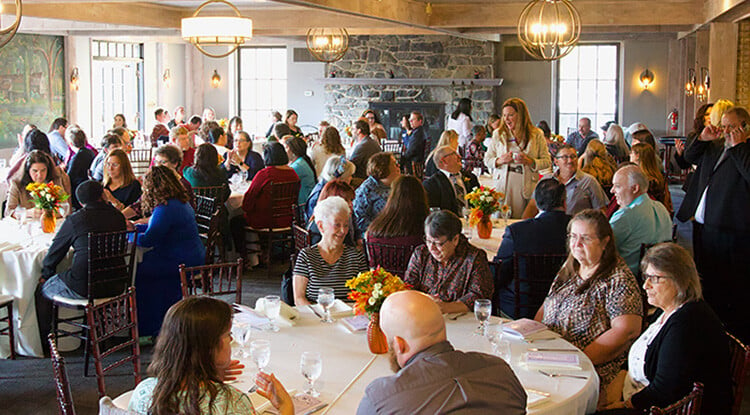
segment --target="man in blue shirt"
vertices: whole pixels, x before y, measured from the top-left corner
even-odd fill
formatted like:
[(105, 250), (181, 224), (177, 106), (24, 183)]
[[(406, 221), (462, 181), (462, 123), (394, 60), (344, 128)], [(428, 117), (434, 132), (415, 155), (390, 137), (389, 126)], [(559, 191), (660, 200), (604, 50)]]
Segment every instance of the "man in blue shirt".
[(591, 130), (591, 120), (586, 117), (582, 117), (579, 121), (577, 130), (568, 135), (565, 142), (575, 147), (579, 156), (581, 156), (585, 150), (589, 142), (594, 139), (598, 139), (599, 137), (597, 133)]
[(68, 123), (65, 118), (56, 118), (51, 125), (48, 136), (52, 153), (60, 162), (67, 162), (70, 154), (70, 150), (67, 142), (64, 138)]
[(616, 248), (634, 274), (638, 271), (640, 260), (640, 252), (641, 244), (653, 244), (671, 240), (672, 220), (666, 208), (659, 202), (651, 199), (647, 194), (648, 186), (648, 180), (640, 168), (634, 165), (628, 165), (618, 170), (613, 177), (613, 185), (612, 190), (621, 208), (610, 217), (610, 224), (613, 230)]

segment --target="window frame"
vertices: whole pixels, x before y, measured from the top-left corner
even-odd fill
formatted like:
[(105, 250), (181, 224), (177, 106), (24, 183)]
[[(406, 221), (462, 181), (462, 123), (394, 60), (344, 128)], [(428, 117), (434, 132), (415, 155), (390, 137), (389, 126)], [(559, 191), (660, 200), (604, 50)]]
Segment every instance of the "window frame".
[[(242, 50), (255, 49), (270, 49), (283, 50), (285, 56), (284, 65), (286, 65), (286, 77), (284, 78), (279, 78), (279, 80), (283, 79), (286, 85), (286, 95), (284, 98), (285, 103), (284, 108), (269, 108), (268, 113), (269, 117), (271, 111), (278, 111), (284, 115), (284, 112), (288, 106), (288, 95), (289, 75), (288, 71), (289, 47), (286, 45), (264, 45), (262, 46), (242, 46), (238, 48), (236, 56), (237, 56), (236, 62), (237, 84), (236, 90), (237, 92), (237, 112), (238, 116), (242, 117), (243, 109), (248, 110), (244, 108), (242, 102), (243, 98), (242, 89), (243, 78), (242, 73), (242, 66), (243, 60), (242, 55)], [(259, 134), (264, 135), (266, 131), (249, 131), (247, 128), (248, 122), (243, 118), (243, 127), (251, 136), (254, 134)], [(259, 79), (254, 77), (253, 81), (257, 81)], [(269, 81), (275, 80), (275, 78), (271, 78)], [(261, 128), (259, 124), (257, 128)], [(252, 110), (256, 111), (257, 109)]]

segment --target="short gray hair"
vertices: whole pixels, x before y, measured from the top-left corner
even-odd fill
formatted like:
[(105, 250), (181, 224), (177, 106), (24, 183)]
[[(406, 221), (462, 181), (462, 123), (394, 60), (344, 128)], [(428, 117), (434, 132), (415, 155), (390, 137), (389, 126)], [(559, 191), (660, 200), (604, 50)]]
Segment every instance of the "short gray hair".
[(650, 248), (646, 253), (640, 264), (641, 270), (644, 272), (650, 265), (657, 270), (673, 281), (677, 290), (676, 301), (680, 304), (701, 299), (703, 298), (701, 284), (694, 261), (688, 251), (675, 243), (668, 242), (658, 244)]
[(433, 162), (434, 162), (436, 166), (438, 166), (441, 160), (447, 155), (456, 151), (451, 146), (445, 145), (443, 146), (437, 147), (434, 151), (433, 158)]
[(333, 219), (335, 217), (343, 213), (349, 217), (351, 211), (348, 203), (340, 196), (331, 196), (317, 203), (314, 209), (314, 213), (315, 219), (323, 222), (330, 223)]
[(320, 176), (328, 182), (334, 179), (346, 179), (352, 176), (356, 170), (356, 166), (351, 162), (347, 160), (344, 156), (338, 155), (333, 155), (329, 157), (324, 166)]
[(619, 169), (616, 173), (624, 175), (627, 177), (629, 186), (638, 185), (641, 193), (640, 194), (646, 193), (649, 187), (649, 183), (648, 179), (640, 167), (636, 165), (625, 165)]

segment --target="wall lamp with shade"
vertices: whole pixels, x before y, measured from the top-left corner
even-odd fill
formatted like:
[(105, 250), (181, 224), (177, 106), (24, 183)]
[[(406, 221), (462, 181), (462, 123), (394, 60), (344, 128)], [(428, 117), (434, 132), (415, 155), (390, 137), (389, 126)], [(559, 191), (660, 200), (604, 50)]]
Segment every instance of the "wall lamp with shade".
[(70, 84), (71, 90), (78, 91), (79, 89), (79, 69), (75, 66), (71, 71), (70, 80)]
[(697, 86), (695, 95), (697, 99), (701, 102), (706, 102), (710, 88), (710, 76), (708, 68), (704, 67), (700, 67), (700, 75), (701, 83)]
[[(252, 20), (242, 16), (236, 6), (225, 0), (208, 0), (199, 6), (191, 17), (181, 19), (181, 35), (183, 39), (191, 43), (204, 55), (215, 58), (225, 57), (232, 53), (240, 46), (252, 38)], [(199, 16), (201, 11), (207, 6), (214, 3), (220, 3), (226, 5), (234, 12), (234, 16), (230, 15), (222, 16)], [(225, 53), (211, 54), (203, 48), (207, 46), (230, 46), (229, 50)]]
[(166, 88), (170, 88), (171, 86), (171, 81), (172, 77), (171, 76), (171, 72), (169, 68), (168, 68), (164, 70), (163, 74), (162, 79)]
[(646, 90), (653, 85), (654, 79), (654, 73), (647, 68), (643, 70), (639, 76), (639, 81), (642, 88)]
[(696, 85), (697, 83), (695, 71), (693, 68), (689, 68), (688, 71), (687, 81), (685, 85), (685, 95), (689, 97), (694, 95), (696, 91)]
[(221, 84), (221, 78), (216, 69), (214, 72), (211, 78), (211, 80), (210, 82), (212, 87), (214, 88), (218, 88)]
[[(1, 48), (11, 41), (15, 35), (20, 25), (22, 17), (22, 4), (21, 0), (15, 0), (15, 19), (13, 23), (8, 27), (0, 30), (0, 48)], [(0, 11), (1, 13), (3, 8), (0, 3)]]

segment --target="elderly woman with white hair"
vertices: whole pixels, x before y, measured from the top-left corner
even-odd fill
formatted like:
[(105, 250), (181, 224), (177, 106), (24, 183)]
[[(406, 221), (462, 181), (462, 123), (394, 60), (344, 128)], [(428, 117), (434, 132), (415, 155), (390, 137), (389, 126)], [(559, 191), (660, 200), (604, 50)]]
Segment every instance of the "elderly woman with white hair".
[(306, 202), (305, 214), (308, 219), (313, 216), (313, 211), (317, 203), (323, 188), (328, 182), (334, 179), (338, 179), (349, 184), (356, 169), (356, 166), (342, 155), (333, 155), (327, 159), (321, 171), (319, 179), (309, 196)]
[(293, 288), (295, 305), (307, 305), (316, 299), (319, 288), (326, 287), (334, 288), (336, 298), (345, 299), (349, 291), (345, 286), (346, 281), (359, 273), (369, 270), (364, 254), (356, 248), (344, 244), (344, 240), (349, 230), (351, 210), (348, 203), (342, 198), (337, 196), (333, 196), (319, 202), (314, 210), (315, 223), (321, 232), (322, 238), (320, 242), (299, 252), (293, 272)]

